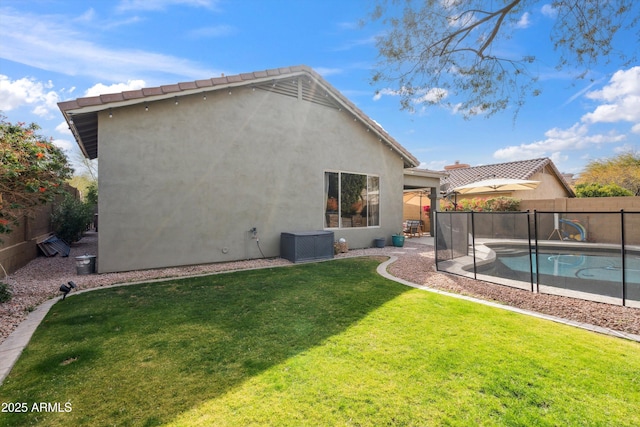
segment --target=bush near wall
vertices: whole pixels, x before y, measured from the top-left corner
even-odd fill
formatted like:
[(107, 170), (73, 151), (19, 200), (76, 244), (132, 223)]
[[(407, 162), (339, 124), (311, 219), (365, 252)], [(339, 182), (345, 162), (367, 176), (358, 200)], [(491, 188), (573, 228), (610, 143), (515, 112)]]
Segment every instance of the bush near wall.
[(451, 201), (447, 200), (441, 201), (441, 211), (460, 211), (491, 212), (516, 211), (520, 210), (520, 200), (515, 198), (507, 197), (497, 197), (486, 199), (482, 198), (462, 199), (457, 203), (457, 208)]
[(77, 242), (82, 237), (82, 233), (86, 230), (93, 219), (93, 204), (87, 202), (83, 202), (68, 194), (64, 199), (61, 204), (56, 207), (52, 215), (52, 222), (54, 231), (57, 236), (69, 243)]

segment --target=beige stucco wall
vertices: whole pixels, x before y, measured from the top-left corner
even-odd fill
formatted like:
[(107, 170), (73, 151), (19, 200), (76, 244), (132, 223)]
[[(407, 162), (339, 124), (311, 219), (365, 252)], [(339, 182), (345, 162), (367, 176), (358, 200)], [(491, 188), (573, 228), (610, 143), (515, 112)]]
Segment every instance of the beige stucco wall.
[(261, 257), (256, 241), (251, 238), (250, 228), (256, 227), (264, 256), (271, 257), (279, 255), (280, 232), (322, 230), (324, 225), (324, 172), (329, 170), (380, 175), (381, 227), (335, 230), (335, 238), (346, 237), (350, 248), (370, 247), (376, 237), (389, 237), (402, 226), (403, 160), (348, 113), (291, 97), (249, 88), (236, 88), (231, 92), (181, 97), (177, 106), (173, 100), (150, 103), (148, 112), (140, 105), (113, 110), (111, 119), (106, 111), (99, 115), (99, 194), (100, 228), (98, 271), (105, 272), (228, 261)]
[(531, 176), (530, 180), (539, 181), (541, 182), (535, 190), (516, 191), (512, 192), (511, 197), (517, 198), (523, 200), (532, 200), (556, 198), (569, 197), (569, 194), (556, 175), (555, 175), (547, 165), (542, 172), (538, 172)]

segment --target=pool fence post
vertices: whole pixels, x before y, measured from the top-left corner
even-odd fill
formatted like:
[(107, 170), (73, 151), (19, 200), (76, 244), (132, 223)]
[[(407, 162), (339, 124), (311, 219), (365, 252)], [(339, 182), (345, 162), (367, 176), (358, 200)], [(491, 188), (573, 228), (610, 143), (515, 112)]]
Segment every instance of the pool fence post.
[(530, 276), (531, 292), (534, 292), (533, 273), (533, 265), (531, 248), (531, 234), (530, 211), (528, 210), (526, 211), (528, 238), (528, 248), (529, 256)]
[(438, 218), (437, 209), (433, 211), (433, 216), (434, 228), (433, 226), (434, 234), (434, 254), (436, 271), (439, 271), (438, 266)]
[(621, 228), (621, 254), (622, 258), (621, 262), (622, 270), (622, 305), (626, 307), (626, 276), (625, 272), (626, 268), (625, 261), (625, 229), (624, 225), (625, 221), (624, 222), (625, 217), (623, 208), (620, 210)]
[[(536, 293), (539, 293), (539, 258), (538, 237), (538, 224), (537, 217), (538, 219), (538, 214), (536, 210), (534, 210), (534, 227), (535, 249), (535, 255), (536, 277)], [(533, 268), (531, 268), (531, 274), (533, 277)]]
[(474, 280), (477, 280), (477, 273), (476, 271), (477, 267), (476, 262), (475, 241), (475, 235), (474, 216), (474, 212), (472, 209), (471, 214), (471, 226), (472, 248), (473, 254), (474, 276)]

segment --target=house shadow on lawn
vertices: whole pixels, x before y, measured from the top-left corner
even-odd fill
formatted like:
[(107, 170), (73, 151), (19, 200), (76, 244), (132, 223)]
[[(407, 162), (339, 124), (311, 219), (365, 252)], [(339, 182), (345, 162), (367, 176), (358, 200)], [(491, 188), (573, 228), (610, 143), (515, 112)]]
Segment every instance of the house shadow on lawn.
[(65, 413), (41, 413), (11, 414), (0, 425), (17, 425), (32, 423), (36, 416), (53, 424), (83, 424), (156, 425), (165, 423), (206, 401), (218, 397), (250, 378), (298, 354), (319, 345), (331, 336), (339, 334), (380, 306), (407, 291), (406, 287), (380, 277), (375, 271), (380, 260), (358, 258), (264, 270), (256, 270), (101, 290), (75, 296), (55, 305), (44, 320), (0, 391), (1, 401), (72, 402), (73, 411)]

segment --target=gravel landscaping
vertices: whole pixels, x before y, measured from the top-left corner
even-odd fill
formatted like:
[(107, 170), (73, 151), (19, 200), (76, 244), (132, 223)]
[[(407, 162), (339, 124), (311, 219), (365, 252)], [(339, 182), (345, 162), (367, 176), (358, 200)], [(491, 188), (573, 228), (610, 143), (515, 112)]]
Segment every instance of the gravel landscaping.
[[(633, 334), (640, 335), (640, 309), (586, 301), (572, 298), (532, 293), (527, 291), (442, 273), (435, 271), (433, 247), (412, 242), (407, 240), (404, 248), (389, 247), (354, 250), (335, 256), (339, 258), (358, 256), (397, 256), (398, 260), (388, 268), (389, 273), (399, 278), (438, 289), (472, 296), (505, 304), (524, 309)], [(7, 278), (13, 294), (11, 301), (0, 304), (0, 344), (25, 319), (29, 312), (46, 300), (60, 295), (59, 286), (73, 280), (80, 290), (94, 288), (119, 283), (134, 282), (167, 277), (176, 277), (255, 268), (291, 265), (289, 261), (280, 258), (264, 259), (129, 272), (82, 275), (76, 275), (75, 257), (86, 254), (97, 255), (97, 233), (88, 232), (80, 241), (72, 246), (69, 257), (39, 257)]]

